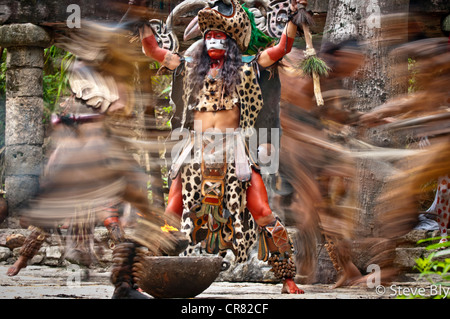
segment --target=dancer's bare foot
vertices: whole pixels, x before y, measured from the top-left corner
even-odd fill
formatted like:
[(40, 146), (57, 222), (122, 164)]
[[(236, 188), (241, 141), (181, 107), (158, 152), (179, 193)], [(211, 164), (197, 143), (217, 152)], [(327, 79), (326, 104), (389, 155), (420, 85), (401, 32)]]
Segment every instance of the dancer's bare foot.
[(287, 294), (303, 294), (305, 293), (302, 289), (298, 288), (292, 278), (289, 278), (283, 281), (282, 293)]
[(23, 267), (24, 269), (27, 265), (28, 260), (27, 258), (23, 256), (19, 256), (19, 257), (15, 263), (7, 270), (7, 275), (10, 276), (14, 276), (18, 274)]
[[(343, 272), (343, 275), (335, 285), (333, 288), (337, 288), (341, 286), (366, 286), (368, 282), (374, 278), (371, 278), (372, 274), (369, 274), (362, 276), (358, 269), (358, 272), (355, 271), (351, 272), (346, 272), (348, 273)], [(380, 284), (386, 285), (394, 280), (398, 275), (398, 269), (390, 268), (383, 268), (380, 279)]]
[(333, 287), (334, 290), (334, 288), (338, 288), (344, 286), (350, 286), (359, 284), (358, 281), (360, 281), (363, 277), (361, 273), (355, 265), (351, 262), (348, 262), (343, 269), (342, 274), (336, 283)]

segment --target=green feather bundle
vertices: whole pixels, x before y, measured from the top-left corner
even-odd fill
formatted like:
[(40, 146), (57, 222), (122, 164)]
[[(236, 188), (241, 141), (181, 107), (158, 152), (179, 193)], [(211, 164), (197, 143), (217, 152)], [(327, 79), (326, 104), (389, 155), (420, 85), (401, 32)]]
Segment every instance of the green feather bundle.
[(331, 69), (323, 60), (315, 55), (312, 55), (302, 60), (299, 66), (305, 75), (312, 77), (314, 73), (322, 77), (323, 76), (327, 77), (329, 72)]

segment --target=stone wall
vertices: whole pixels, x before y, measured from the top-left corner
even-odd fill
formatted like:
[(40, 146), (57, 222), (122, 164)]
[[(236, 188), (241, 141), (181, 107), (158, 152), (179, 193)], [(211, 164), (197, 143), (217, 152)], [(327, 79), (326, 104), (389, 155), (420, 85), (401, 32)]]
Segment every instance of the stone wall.
[[(51, 234), (43, 244), (38, 253), (29, 261), (29, 265), (42, 265), (60, 267), (66, 267), (72, 263), (64, 259), (65, 253), (64, 238), (57, 234)], [(22, 245), (25, 238), (29, 235), (30, 231), (25, 229), (0, 229), (0, 264), (11, 265), (17, 260)], [(95, 254), (98, 260), (91, 265), (97, 269), (102, 268), (108, 269), (111, 265), (112, 259), (112, 250), (109, 245), (109, 240), (108, 231), (103, 227), (97, 227), (94, 234), (95, 250)], [(63, 236), (65, 231), (63, 228), (62, 234)]]
[[(44, 141), (43, 116), (43, 82), (44, 48), (48, 46), (52, 40), (51, 36), (45, 29), (29, 23), (0, 26), (0, 47), (7, 47), (6, 95), (5, 154), (5, 189), (7, 194), (10, 216), (14, 215), (14, 210), (38, 191), (43, 154), (42, 146)], [(10, 227), (15, 227), (12, 219)]]

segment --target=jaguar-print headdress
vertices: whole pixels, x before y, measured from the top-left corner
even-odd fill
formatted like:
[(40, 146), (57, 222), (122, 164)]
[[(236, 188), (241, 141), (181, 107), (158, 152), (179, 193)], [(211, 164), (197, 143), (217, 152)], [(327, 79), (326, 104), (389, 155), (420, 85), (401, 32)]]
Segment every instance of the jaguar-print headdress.
[(236, 41), (240, 49), (244, 52), (247, 50), (251, 36), (251, 23), (247, 14), (240, 4), (238, 0), (228, 0), (223, 1), (221, 0), (210, 3), (210, 7), (204, 8), (198, 12), (198, 24), (204, 36), (207, 31), (213, 30), (217, 30), (225, 32), (230, 37)]

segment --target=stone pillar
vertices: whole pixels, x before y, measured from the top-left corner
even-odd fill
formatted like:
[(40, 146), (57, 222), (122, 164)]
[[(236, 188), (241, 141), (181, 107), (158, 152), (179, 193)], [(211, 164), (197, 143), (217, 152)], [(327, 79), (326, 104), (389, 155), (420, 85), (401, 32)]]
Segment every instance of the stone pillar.
[(9, 208), (8, 227), (16, 227), (18, 214), (20, 206), (38, 190), (43, 156), (42, 146), (44, 140), (43, 117), (43, 77), (44, 55), (43, 49), (51, 43), (51, 37), (46, 30), (38, 26), (28, 23), (26, 24), (15, 24), (0, 26), (0, 46), (7, 48), (6, 94), (5, 163), (5, 189)]

